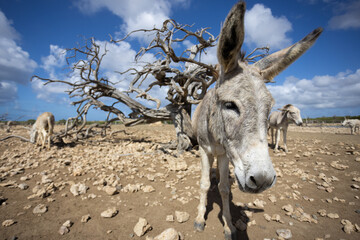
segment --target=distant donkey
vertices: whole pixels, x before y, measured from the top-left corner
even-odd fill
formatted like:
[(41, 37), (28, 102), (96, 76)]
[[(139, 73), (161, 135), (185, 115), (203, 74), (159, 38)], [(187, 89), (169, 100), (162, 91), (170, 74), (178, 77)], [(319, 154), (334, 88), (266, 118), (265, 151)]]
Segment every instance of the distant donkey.
[(303, 122), (300, 114), (300, 110), (296, 107), (290, 104), (288, 104), (279, 109), (282, 112), (273, 112), (270, 114), (269, 121), (269, 128), (271, 132), (272, 145), (274, 145), (274, 129), (276, 132), (275, 139), (275, 143), (274, 152), (278, 151), (278, 149), (280, 138), (280, 131), (283, 131), (283, 140), (284, 148), (285, 152), (288, 152), (287, 145), (287, 131), (289, 123), (293, 122), (294, 123), (299, 126), (303, 124)]
[(194, 226), (196, 230), (203, 231), (205, 226), (205, 216), (207, 201), (207, 195), (210, 185), (210, 172), (215, 156), (217, 159), (220, 176), (219, 189), (222, 200), (222, 218), (224, 223), (225, 239), (236, 238), (236, 229), (232, 223), (229, 204), (229, 194), (230, 190), (229, 179), (229, 162), (233, 164), (235, 176), (239, 187), (243, 192), (259, 193), (271, 187), (276, 182), (276, 174), (269, 155), (267, 139), (267, 119), (274, 101), (264, 82), (268, 82), (293, 62), (311, 46), (322, 32), (321, 27), (315, 30), (299, 42), (287, 48), (272, 54), (251, 65), (244, 61), (240, 52), (244, 37), (244, 18), (246, 6), (244, 2), (238, 2), (230, 11), (222, 28), (218, 44), (217, 56), (221, 69), (215, 88), (207, 92), (203, 100), (195, 110), (192, 122), (198, 141), (201, 158), (200, 202), (198, 206), (198, 214), (195, 220)]
[(46, 139), (48, 142), (47, 148), (50, 149), (50, 144), (51, 136), (53, 133), (53, 131), (55, 123), (55, 119), (53, 114), (49, 112), (45, 112), (38, 116), (38, 117), (31, 129), (30, 134), (30, 142), (33, 143), (39, 144), (41, 140), (42, 146), (42, 147), (46, 147), (45, 146)]
[(358, 119), (346, 119), (346, 117), (343, 123), (342, 121), (342, 126), (346, 126), (350, 127), (351, 131), (351, 134), (355, 134), (356, 133), (356, 129), (360, 130), (360, 120)]

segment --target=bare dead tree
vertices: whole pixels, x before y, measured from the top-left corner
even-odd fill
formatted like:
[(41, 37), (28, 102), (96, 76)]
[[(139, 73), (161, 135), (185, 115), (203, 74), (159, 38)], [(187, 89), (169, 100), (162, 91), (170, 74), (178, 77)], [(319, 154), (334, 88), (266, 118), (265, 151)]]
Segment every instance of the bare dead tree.
[[(94, 38), (87, 40), (84, 46), (78, 46), (67, 50), (67, 60), (71, 70), (70, 74), (78, 76), (75, 81), (44, 78), (39, 76), (33, 76), (32, 79), (38, 79), (44, 81), (44, 85), (55, 83), (62, 83), (68, 85), (69, 89), (67, 92), (73, 100), (72, 104), (77, 106), (77, 116), (68, 119), (64, 129), (56, 137), (62, 137), (74, 134), (78, 136), (86, 132), (87, 114), (90, 108), (96, 108), (109, 113), (105, 123), (102, 127), (108, 127), (110, 122), (118, 120), (123, 121), (127, 127), (143, 123), (150, 123), (158, 121), (170, 120), (174, 122), (177, 138), (177, 150), (185, 150), (191, 148), (196, 142), (191, 125), (191, 106), (200, 102), (208, 89), (216, 80), (218, 76), (217, 66), (201, 62), (201, 57), (208, 49), (215, 46), (217, 38), (208, 32), (208, 28), (192, 31), (192, 26), (179, 24), (171, 19), (164, 21), (161, 28), (141, 29), (131, 32), (121, 40), (115, 40), (111, 37), (110, 43), (117, 44), (127, 39), (136, 33), (147, 34), (154, 36), (147, 47), (142, 47), (136, 55), (135, 60), (138, 66), (119, 73), (125, 80), (130, 80), (128, 91), (121, 91), (116, 87), (117, 83), (109, 81), (103, 74), (101, 64), (108, 51), (105, 46), (100, 46)], [(166, 99), (171, 103), (161, 108), (161, 101), (148, 92), (156, 86), (168, 88)], [(157, 55), (156, 61), (143, 64), (139, 64), (146, 52)], [(135, 98), (140, 98), (155, 102), (157, 107), (153, 109), (146, 107)], [(175, 50), (174, 44), (178, 46), (185, 41), (192, 42), (194, 44), (181, 52)], [(121, 109), (124, 104), (132, 111), (127, 117)], [(146, 79), (153, 81), (148, 84), (144, 83)], [(260, 56), (253, 56), (252, 60)], [(115, 118), (109, 119), (114, 114)], [(137, 97), (132, 98), (133, 93)]]

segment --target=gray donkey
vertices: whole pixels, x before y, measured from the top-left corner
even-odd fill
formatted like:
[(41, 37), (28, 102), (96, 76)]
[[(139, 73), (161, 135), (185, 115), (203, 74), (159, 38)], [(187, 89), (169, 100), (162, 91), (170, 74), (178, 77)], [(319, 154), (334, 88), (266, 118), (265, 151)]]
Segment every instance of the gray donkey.
[(269, 129), (271, 132), (272, 145), (274, 145), (274, 129), (276, 134), (275, 137), (275, 141), (274, 152), (277, 152), (278, 150), (280, 138), (280, 131), (283, 131), (283, 140), (284, 148), (285, 152), (288, 152), (287, 143), (287, 131), (289, 123), (292, 122), (296, 124), (297, 126), (301, 126), (303, 124), (299, 109), (291, 104), (288, 104), (279, 109), (281, 112), (276, 111), (271, 113), (269, 119), (268, 123), (269, 125)]
[(229, 194), (230, 190), (229, 179), (229, 162), (234, 166), (234, 173), (239, 187), (243, 192), (259, 193), (271, 187), (276, 182), (276, 174), (269, 155), (267, 139), (267, 119), (274, 102), (272, 97), (265, 84), (299, 57), (312, 45), (322, 32), (321, 27), (315, 30), (299, 42), (287, 48), (274, 53), (250, 65), (241, 58), (240, 50), (244, 39), (244, 17), (246, 6), (244, 2), (238, 2), (230, 11), (222, 28), (218, 44), (217, 56), (221, 68), (220, 75), (215, 88), (209, 91), (196, 109), (192, 121), (194, 131), (197, 136), (201, 158), (200, 202), (198, 206), (198, 214), (195, 220), (194, 226), (196, 230), (203, 231), (205, 226), (205, 216), (207, 201), (207, 195), (210, 185), (210, 172), (215, 156), (217, 159), (220, 176), (219, 189), (222, 200), (222, 218), (224, 223), (225, 239), (236, 238), (236, 229), (232, 223), (229, 204)]

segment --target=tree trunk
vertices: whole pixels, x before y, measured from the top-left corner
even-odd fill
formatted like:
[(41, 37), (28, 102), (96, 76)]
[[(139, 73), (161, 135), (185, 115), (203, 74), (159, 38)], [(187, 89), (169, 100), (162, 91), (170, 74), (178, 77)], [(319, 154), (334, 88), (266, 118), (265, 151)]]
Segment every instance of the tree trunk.
[(191, 122), (191, 104), (186, 104), (188, 105), (180, 106), (171, 106), (171, 115), (175, 128), (175, 130), (177, 138), (177, 150), (180, 152), (190, 150), (193, 146), (197, 145), (197, 141), (194, 133), (193, 130)]

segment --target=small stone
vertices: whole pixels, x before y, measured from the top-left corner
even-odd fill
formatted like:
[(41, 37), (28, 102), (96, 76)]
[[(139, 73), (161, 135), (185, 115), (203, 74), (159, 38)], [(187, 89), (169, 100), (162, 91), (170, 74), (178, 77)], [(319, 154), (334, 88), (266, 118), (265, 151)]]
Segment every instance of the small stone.
[(273, 203), (275, 203), (277, 201), (275, 196), (273, 195), (271, 195), (267, 198)]
[(328, 217), (332, 219), (338, 219), (339, 217), (340, 216), (336, 213), (328, 213), (327, 216)]
[(271, 216), (267, 214), (264, 214), (264, 217), (266, 221), (270, 222), (271, 220)]
[(3, 227), (8, 227), (16, 223), (14, 220), (10, 219), (3, 221), (2, 224)]
[(254, 206), (262, 208), (264, 208), (264, 204), (265, 204), (267, 203), (261, 200), (257, 199), (253, 202)]
[(112, 230), (108, 230), (107, 233), (107, 234), (111, 234), (112, 232)]
[(349, 220), (343, 219), (342, 218), (341, 223), (344, 225), (343, 230), (345, 233), (350, 234), (353, 232), (354, 232), (355, 227)]
[(61, 235), (65, 235), (65, 234), (69, 233), (70, 229), (69, 231), (69, 228), (63, 225), (62, 225), (59, 230), (59, 234)]
[(82, 216), (81, 221), (82, 223), (86, 223), (87, 222), (91, 219), (90, 214), (89, 214)]
[(103, 189), (107, 194), (111, 196), (112, 195), (116, 194), (117, 192), (117, 191), (116, 187), (109, 186), (105, 186)]
[(29, 187), (26, 183), (22, 183), (18, 185), (18, 189), (19, 187), (21, 190), (25, 190), (29, 188)]
[(290, 239), (292, 238), (292, 234), (290, 229), (280, 229), (276, 230), (276, 232), (278, 236), (283, 238), (286, 239)]
[(142, 190), (144, 191), (142, 192), (149, 193), (154, 192), (155, 191), (154, 187), (150, 186), (152, 185), (149, 185), (145, 186)]
[(165, 230), (160, 234), (155, 237), (154, 240), (176, 240), (180, 239), (180, 234), (173, 228), (169, 228)]
[(80, 194), (85, 194), (88, 189), (88, 188), (85, 184), (79, 183), (77, 184), (75, 184), (70, 187), (70, 192), (75, 196), (82, 195)]
[(274, 214), (271, 219), (272, 220), (277, 222), (281, 222), (279, 223), (283, 222), (281, 219), (281, 218), (279, 214)]
[(68, 228), (70, 228), (72, 226), (73, 222), (70, 221), (72, 220), (67, 220), (67, 221), (63, 223), (63, 227), (64, 226)]
[(51, 183), (54, 181), (50, 179), (49, 179), (47, 175), (46, 175), (42, 176), (42, 178), (41, 183), (44, 184)]
[(284, 205), (282, 208), (282, 209), (291, 214), (291, 212), (292, 214), (294, 210), (292, 206), (293, 205), (287, 204), (289, 205)]
[(175, 211), (176, 220), (180, 223), (184, 223), (184, 222), (188, 221), (188, 220), (190, 216), (187, 212), (185, 212)]
[(136, 225), (135, 225), (133, 230), (135, 234), (139, 237), (143, 236), (147, 231), (151, 230), (151, 228), (152, 228), (150, 224), (148, 224), (147, 220), (143, 218), (139, 218), (139, 220)]
[(325, 217), (327, 214), (325, 209), (320, 209), (319, 211), (318, 209), (318, 214), (323, 217)]
[(167, 215), (166, 217), (166, 221), (169, 222), (174, 222), (174, 216), (172, 215)]
[(356, 184), (352, 184), (351, 187), (351, 188), (356, 189), (360, 189), (360, 186)]
[(111, 218), (117, 215), (118, 211), (115, 207), (111, 208), (110, 208), (106, 210), (101, 213), (101, 217), (106, 218)]
[(40, 204), (38, 205), (33, 209), (33, 213), (36, 214), (42, 214), (46, 212), (47, 212), (47, 206), (44, 205), (44, 204)]

